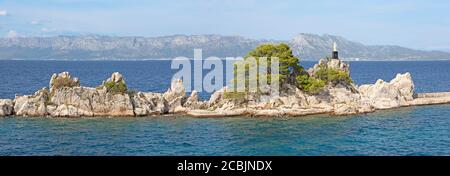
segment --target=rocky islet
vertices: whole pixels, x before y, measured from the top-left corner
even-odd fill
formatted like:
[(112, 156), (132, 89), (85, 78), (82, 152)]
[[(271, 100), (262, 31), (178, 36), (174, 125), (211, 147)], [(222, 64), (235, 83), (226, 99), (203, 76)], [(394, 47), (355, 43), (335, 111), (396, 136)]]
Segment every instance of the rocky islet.
[[(397, 108), (407, 106), (439, 104), (450, 103), (450, 92), (417, 94), (414, 91), (414, 84), (410, 73), (397, 74), (395, 78), (388, 82), (379, 79), (375, 84), (357, 86), (353, 84), (336, 83), (327, 85), (320, 94), (309, 94), (293, 86), (288, 85), (284, 87), (284, 91), (278, 95), (247, 94), (243, 99), (231, 99), (224, 96), (227, 89), (226, 86), (212, 94), (209, 100), (199, 101), (198, 92), (194, 91), (188, 96), (181, 80), (173, 80), (169, 89), (165, 93), (142, 92), (131, 91), (127, 90), (125, 80), (121, 74), (116, 72), (99, 86), (95, 88), (81, 86), (78, 78), (72, 77), (67, 71), (62, 73), (53, 75), (50, 80), (49, 88), (43, 88), (32, 95), (16, 95), (15, 99), (0, 99), (0, 116), (63, 117), (78, 117), (111, 116), (118, 117), (127, 116), (131, 117), (170, 114), (184, 114), (196, 117), (215, 117), (238, 116), (242, 115), (255, 117), (260, 116), (301, 116), (315, 114), (348, 115), (372, 112), (376, 110)], [(328, 60), (324, 59), (307, 71), (311, 76), (321, 66), (349, 71), (349, 65), (340, 60), (334, 59)]]

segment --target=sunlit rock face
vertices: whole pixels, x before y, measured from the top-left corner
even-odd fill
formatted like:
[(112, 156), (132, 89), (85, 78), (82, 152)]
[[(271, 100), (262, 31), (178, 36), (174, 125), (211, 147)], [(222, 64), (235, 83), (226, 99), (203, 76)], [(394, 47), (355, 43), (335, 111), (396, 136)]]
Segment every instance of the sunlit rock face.
[(67, 72), (63, 72), (59, 74), (55, 74), (51, 77), (49, 85), (51, 90), (44, 88), (38, 91), (33, 95), (16, 96), (15, 100), (1, 100), (0, 103), (1, 110), (0, 115), (4, 116), (13, 114), (13, 109), (16, 109), (15, 115), (20, 116), (40, 116), (63, 117), (79, 117), (102, 116), (138, 116), (157, 115), (171, 113), (181, 113), (191, 109), (201, 108), (205, 108), (207, 103), (198, 101), (198, 93), (194, 91), (190, 96), (186, 95), (185, 89), (181, 80), (174, 80), (166, 93), (138, 92), (129, 91), (125, 88), (123, 92), (112, 91), (111, 85), (121, 84), (125, 84), (125, 79), (120, 73), (115, 72), (99, 86), (95, 88), (80, 86), (78, 78), (74, 78)]
[(13, 114), (13, 101), (9, 99), (0, 99), (0, 116), (8, 116)]
[(14, 107), (15, 115), (20, 116), (45, 116), (48, 114), (47, 109), (47, 102), (49, 98), (49, 91), (47, 88), (43, 88), (35, 93), (34, 95), (25, 95), (21, 96), (17, 95), (16, 96), (14, 100)]
[(362, 95), (368, 98), (372, 101), (373, 105), (376, 109), (386, 109), (409, 105), (408, 101), (414, 100), (414, 84), (411, 76), (409, 72), (404, 74), (398, 74), (394, 79), (389, 82), (386, 82), (382, 80), (378, 80), (375, 84), (365, 85), (360, 86), (359, 90)]

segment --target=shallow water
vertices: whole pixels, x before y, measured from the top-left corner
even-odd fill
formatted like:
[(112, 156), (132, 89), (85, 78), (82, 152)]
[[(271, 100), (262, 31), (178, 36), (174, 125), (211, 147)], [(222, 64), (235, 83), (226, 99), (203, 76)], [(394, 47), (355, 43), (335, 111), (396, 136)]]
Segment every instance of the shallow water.
[(224, 118), (196, 118), (171, 116), (163, 117), (129, 118), (89, 118), (77, 119), (59, 118), (55, 119), (43, 118), (0, 118), (0, 155), (450, 155), (449, 147), (450, 143), (450, 104), (433, 106), (413, 107), (382, 111), (366, 115), (333, 117), (325, 115), (289, 118), (252, 118), (246, 117)]
[[(450, 155), (450, 104), (430, 106), (412, 107), (381, 111), (373, 113), (354, 116), (343, 116), (333, 117), (325, 115), (283, 118), (254, 118), (244, 117), (222, 118), (198, 118), (171, 116), (136, 118), (85, 118), (79, 119), (57, 118), (36, 118), (12, 117), (0, 118), (0, 155)], [(68, 70), (75, 76), (80, 77), (82, 84), (92, 86), (99, 84), (114, 71), (123, 72), (130, 87), (140, 90), (164, 92), (169, 85), (172, 71), (167, 71), (171, 63), (166, 61), (126, 62), (105, 62), (11, 61), (0, 61), (1, 75), (0, 98), (14, 97), (14, 93), (31, 93), (40, 88), (46, 86), (52, 73)], [(352, 62), (351, 67), (351, 74), (357, 84), (376, 82), (376, 78), (390, 79), (394, 77), (394, 73), (410, 71), (413, 75), (417, 90), (421, 92), (446, 91), (450, 90), (450, 62)], [(207, 98), (209, 94), (204, 93), (202, 97)]]

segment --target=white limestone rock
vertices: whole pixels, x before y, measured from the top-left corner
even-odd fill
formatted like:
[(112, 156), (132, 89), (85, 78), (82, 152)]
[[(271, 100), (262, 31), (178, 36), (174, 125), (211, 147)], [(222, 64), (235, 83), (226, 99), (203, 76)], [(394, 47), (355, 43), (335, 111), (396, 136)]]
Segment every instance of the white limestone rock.
[(49, 98), (49, 91), (47, 88), (43, 88), (35, 93), (34, 95), (28, 95), (18, 96), (17, 94), (14, 100), (14, 107), (15, 115), (20, 116), (44, 116), (48, 115), (46, 107), (46, 103), (48, 102)]
[(205, 109), (207, 106), (207, 102), (201, 101), (199, 100), (199, 96), (197, 91), (195, 90), (194, 89), (191, 93), (191, 94), (187, 99), (185, 103), (184, 102), (183, 107), (190, 109)]
[(358, 92), (353, 92), (349, 89), (344, 87), (334, 87), (329, 90), (330, 94), (332, 98), (332, 102), (328, 105), (333, 106), (334, 110), (333, 109), (333, 114), (338, 115), (347, 115), (363, 113), (372, 112), (374, 111), (374, 108), (369, 100)]
[(13, 115), (13, 106), (14, 108), (13, 101), (10, 99), (0, 99), (0, 117), (5, 116)]
[(409, 101), (414, 100), (414, 85), (410, 73), (406, 73), (404, 74), (398, 74), (394, 79), (389, 82), (386, 82), (380, 79), (374, 84), (367, 85), (363, 85), (359, 87), (359, 92), (366, 97), (372, 101), (373, 105), (376, 109), (387, 109), (394, 108), (402, 106), (407, 106)]
[(97, 90), (93, 88), (83, 87), (70, 87), (66, 88), (63, 88), (53, 91), (51, 95), (50, 100), (47, 107), (48, 111), (51, 116), (64, 117), (71, 117), (90, 116), (94, 116), (92, 105), (92, 97), (97, 94)]
[[(63, 87), (52, 91), (49, 100), (48, 112), (51, 116), (60, 117), (71, 117), (94, 116), (134, 116), (134, 111), (130, 96), (127, 92), (123, 93), (116, 93), (108, 92), (105, 87), (97, 89), (88, 87), (79, 87)], [(125, 83), (121, 73), (114, 72), (107, 81), (121, 82)], [(65, 76), (70, 78), (70, 74), (66, 73), (59, 74)]]
[(124, 81), (123, 75), (118, 72), (113, 72), (115, 73), (112, 73), (111, 77), (106, 80), (106, 82), (123, 83), (125, 84), (125, 79)]
[(97, 90), (93, 96), (91, 100), (92, 110), (94, 114), (94, 116), (134, 116), (134, 111), (132, 102), (130, 97), (129, 94), (125, 93), (121, 94), (122, 93), (110, 93), (103, 89), (101, 90)]
[(156, 93), (148, 93), (138, 92), (132, 96), (132, 102), (134, 106), (134, 112), (137, 116), (156, 115), (163, 114), (168, 112), (167, 105), (167, 103), (163, 97), (162, 94)]
[(178, 79), (174, 79), (171, 84), (171, 86), (163, 95), (164, 98), (167, 102), (168, 111), (171, 113), (175, 113), (185, 111), (183, 105), (186, 101), (187, 98), (184, 86), (182, 80)]

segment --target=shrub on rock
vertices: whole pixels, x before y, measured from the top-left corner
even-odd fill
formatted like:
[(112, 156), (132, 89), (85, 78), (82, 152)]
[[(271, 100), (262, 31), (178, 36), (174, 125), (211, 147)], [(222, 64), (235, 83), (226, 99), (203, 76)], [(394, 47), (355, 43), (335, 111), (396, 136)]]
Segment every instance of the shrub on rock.
[(116, 72), (114, 72), (111, 76), (111, 77), (106, 80), (101, 86), (97, 88), (102, 88), (102, 87), (106, 88), (107, 92), (109, 92), (115, 94), (123, 94), (127, 92), (128, 90), (128, 88), (123, 77), (120, 73)]
[(319, 79), (324, 81), (327, 83), (331, 83), (336, 84), (341, 83), (348, 84), (346, 85), (353, 83), (353, 81), (350, 76), (348, 71), (341, 70), (334, 68), (330, 68), (326, 66), (320, 66), (320, 67), (315, 76)]
[(122, 93), (120, 94), (127, 92), (128, 88), (127, 90), (127, 85), (125, 83), (121, 82), (115, 83), (117, 82), (107, 82), (103, 85), (106, 87), (107, 91), (115, 94), (116, 93)]
[(326, 84), (326, 82), (320, 79), (317, 79), (308, 75), (303, 74), (296, 77), (297, 83), (299, 88), (304, 91), (311, 94), (317, 94), (321, 92), (324, 88)]
[(80, 86), (79, 79), (77, 78), (72, 78), (69, 72), (63, 72), (58, 74), (53, 74), (50, 81), (50, 89), (53, 90), (59, 89), (65, 87), (75, 87)]

